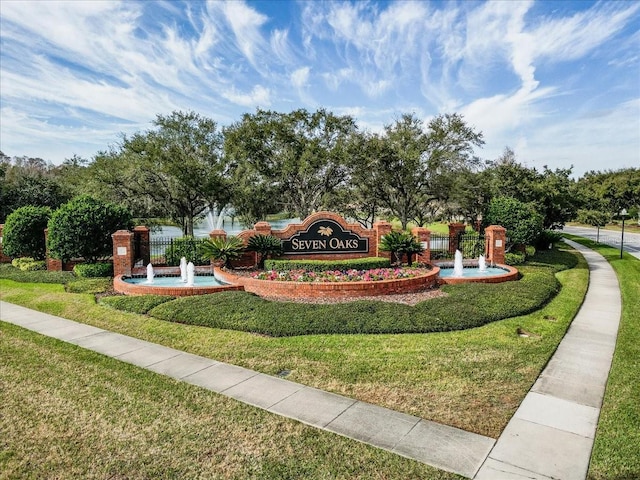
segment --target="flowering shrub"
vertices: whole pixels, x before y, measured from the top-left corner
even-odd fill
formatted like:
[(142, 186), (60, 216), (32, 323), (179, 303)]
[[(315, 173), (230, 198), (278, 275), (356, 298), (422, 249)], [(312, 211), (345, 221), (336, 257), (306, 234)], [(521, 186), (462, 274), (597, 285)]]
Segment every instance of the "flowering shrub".
[(305, 270), (298, 270), (280, 271), (270, 270), (254, 273), (251, 277), (259, 280), (280, 281), (307, 282), (341, 282), (374, 281), (391, 280), (407, 278), (411, 278), (425, 273), (425, 269), (407, 268), (378, 268), (380, 269), (360, 270), (352, 269), (343, 271), (337, 270), (331, 271), (317, 272)]

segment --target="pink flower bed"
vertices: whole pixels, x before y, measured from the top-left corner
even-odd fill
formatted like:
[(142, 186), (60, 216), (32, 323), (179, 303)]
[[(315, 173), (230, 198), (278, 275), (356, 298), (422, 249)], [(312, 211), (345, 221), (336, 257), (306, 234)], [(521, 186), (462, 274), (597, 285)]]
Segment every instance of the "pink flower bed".
[(251, 277), (258, 280), (279, 281), (308, 282), (370, 282), (410, 278), (425, 274), (429, 270), (414, 268), (379, 268), (381, 269), (361, 270), (352, 269), (344, 271), (330, 271), (318, 272), (302, 270), (279, 271), (269, 270), (252, 274)]

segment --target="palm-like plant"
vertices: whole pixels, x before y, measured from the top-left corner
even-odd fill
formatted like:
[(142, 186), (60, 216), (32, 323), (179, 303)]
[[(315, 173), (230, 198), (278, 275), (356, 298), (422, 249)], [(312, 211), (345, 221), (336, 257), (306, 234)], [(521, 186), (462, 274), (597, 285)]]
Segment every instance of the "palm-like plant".
[(407, 262), (410, 267), (412, 263), (412, 255), (416, 253), (420, 253), (424, 250), (422, 246), (412, 234), (405, 232), (397, 231), (393, 231), (382, 238), (380, 246), (381, 250), (391, 252), (397, 263), (402, 263), (402, 258), (405, 253), (407, 256)]
[(282, 244), (280, 239), (272, 235), (267, 235), (259, 234), (251, 237), (249, 240), (246, 248), (247, 250), (256, 252), (258, 257), (258, 268), (263, 269), (265, 260), (270, 256), (278, 256), (282, 254)]
[(218, 260), (223, 262), (223, 266), (227, 268), (232, 268), (230, 261), (239, 258), (245, 250), (245, 248), (243, 240), (236, 236), (231, 236), (227, 237), (217, 237), (204, 241), (201, 246), (201, 250), (202, 254), (214, 260)]

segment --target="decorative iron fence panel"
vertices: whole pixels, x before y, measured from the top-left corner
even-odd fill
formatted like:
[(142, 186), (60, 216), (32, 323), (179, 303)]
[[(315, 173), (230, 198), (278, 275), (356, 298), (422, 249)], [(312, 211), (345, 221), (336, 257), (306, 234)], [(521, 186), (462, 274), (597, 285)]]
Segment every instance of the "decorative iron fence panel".
[(430, 242), (431, 260), (437, 260), (453, 258), (454, 254), (449, 252), (450, 239), (448, 235), (442, 234), (431, 233), (430, 238)]
[(458, 248), (462, 253), (464, 258), (477, 258), (485, 253), (485, 240), (484, 236), (474, 232), (475, 233), (463, 233), (458, 236)]
[(463, 233), (452, 239), (447, 234), (441, 234), (431, 233), (430, 238), (431, 260), (454, 259), (456, 249), (461, 251), (464, 258), (476, 258), (480, 255), (484, 254), (485, 246), (484, 236), (477, 233)]
[(150, 258), (150, 262), (154, 265), (178, 266), (182, 257), (186, 258), (188, 262), (192, 262), (196, 265), (210, 265), (210, 258), (202, 254), (202, 244), (208, 240), (204, 238), (183, 237), (181, 238), (165, 237), (157, 237), (151, 239), (149, 243)]

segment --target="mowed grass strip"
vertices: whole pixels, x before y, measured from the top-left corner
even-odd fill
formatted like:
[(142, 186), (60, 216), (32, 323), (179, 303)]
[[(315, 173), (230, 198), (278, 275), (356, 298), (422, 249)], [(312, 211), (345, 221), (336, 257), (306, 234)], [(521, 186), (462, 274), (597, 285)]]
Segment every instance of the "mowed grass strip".
[(598, 424), (588, 477), (593, 480), (615, 479), (620, 480), (640, 479), (640, 281), (640, 261), (626, 252), (621, 260), (619, 249), (599, 244), (582, 238), (566, 235), (570, 238), (602, 254), (613, 267), (618, 277), (622, 299), (622, 312), (616, 347)]
[(208, 391), (161, 376), (95, 353), (0, 322), (0, 378), (2, 382), (2, 401), (0, 407), (0, 479), (34, 479), (49, 478), (82, 479), (100, 478), (171, 479), (203, 478), (212, 479), (325, 479), (334, 478), (379, 479), (431, 478), (445, 480), (459, 477), (378, 449), (248, 406)]
[[(511, 318), (468, 330), (430, 334), (314, 335), (275, 338), (243, 332), (167, 322), (146, 316), (118, 311), (96, 305), (93, 295), (64, 293), (62, 286), (26, 284), (0, 280), (5, 300), (146, 340), (273, 375), (288, 369), (290, 380), (496, 438), (509, 420), (555, 349), (582, 302), (588, 281), (588, 268), (580, 255), (569, 248), (552, 258), (564, 265), (568, 256), (575, 267), (555, 274), (563, 289), (544, 308), (524, 316)], [(530, 337), (519, 337), (518, 329), (530, 332)], [(493, 301), (489, 288), (483, 302)]]

